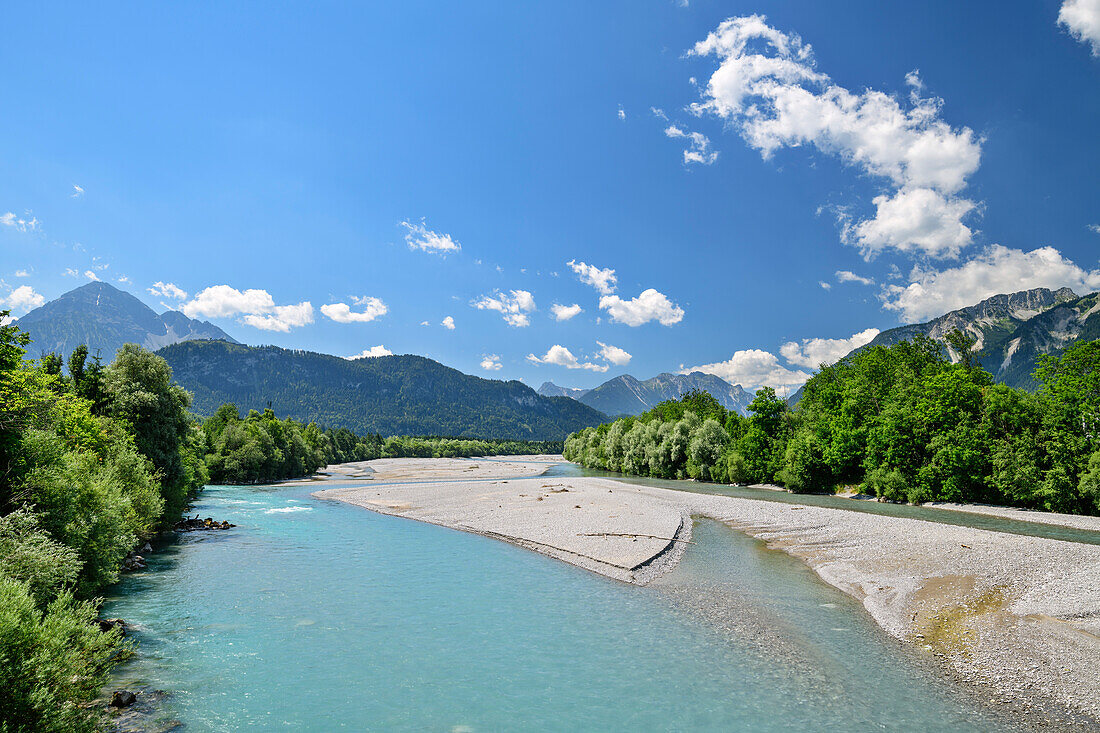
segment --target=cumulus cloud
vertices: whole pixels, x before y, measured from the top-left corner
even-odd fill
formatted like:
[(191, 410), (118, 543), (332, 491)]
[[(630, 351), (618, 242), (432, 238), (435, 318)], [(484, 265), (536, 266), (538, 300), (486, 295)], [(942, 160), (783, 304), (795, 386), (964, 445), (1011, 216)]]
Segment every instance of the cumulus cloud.
[(857, 283), (865, 285), (870, 285), (874, 283), (874, 279), (861, 276), (847, 270), (838, 270), (835, 274), (837, 281), (841, 283)]
[(602, 358), (618, 366), (623, 366), (629, 363), (633, 356), (621, 348), (598, 341), (596, 341), (600, 349), (599, 353)]
[(23, 216), (18, 216), (11, 212), (0, 214), (0, 226), (4, 226), (9, 227), (21, 232), (36, 231), (39, 227), (39, 222), (29, 211)]
[(450, 330), (455, 330), (455, 322), (453, 316), (446, 316), (441, 322), (441, 324), (445, 329)]
[(962, 250), (972, 242), (972, 230), (961, 222), (975, 207), (974, 202), (963, 198), (948, 197), (928, 188), (902, 189), (892, 196), (881, 195), (872, 199), (877, 211), (875, 217), (852, 224), (846, 214), (840, 217), (842, 225), (842, 240), (859, 248), (865, 259), (871, 259), (886, 249), (944, 258), (957, 258)]
[(819, 286), (823, 289), (827, 291), (831, 290), (832, 286), (830, 283), (823, 281), (819, 281)]
[(532, 353), (527, 356), (527, 360), (537, 364), (547, 364), (563, 366), (569, 369), (582, 369), (597, 372), (607, 372), (610, 366), (587, 362), (580, 362), (567, 347), (555, 345), (548, 350), (544, 356), (539, 357)]
[(204, 289), (196, 294), (192, 300), (182, 305), (181, 311), (189, 317), (223, 318), (241, 315), (240, 323), (264, 330), (288, 332), (290, 328), (311, 324), (314, 319), (313, 306), (308, 300), (298, 304), (277, 306), (269, 292), (261, 289), (249, 289), (242, 292), (227, 285), (216, 285)]
[(405, 239), (410, 249), (431, 252), (444, 255), (451, 252), (458, 252), (462, 247), (448, 234), (439, 233), (428, 229), (424, 217), (417, 224), (407, 220), (399, 223), (406, 229)]
[(356, 355), (343, 357), (348, 360), (354, 360), (366, 358), (370, 358), (393, 355), (392, 352), (381, 344), (363, 350), (363, 351)]
[(613, 321), (636, 327), (654, 320), (666, 326), (671, 326), (681, 321), (685, 313), (683, 309), (671, 302), (667, 296), (650, 287), (632, 300), (625, 300), (616, 295), (607, 295), (600, 297), (599, 308), (607, 311)]
[(501, 313), (504, 319), (512, 327), (525, 327), (529, 325), (530, 321), (527, 314), (536, 309), (535, 302), (531, 293), (523, 290), (511, 290), (509, 295), (498, 291), (491, 295), (484, 295), (478, 300), (472, 302), (473, 307), (482, 310), (492, 310)]
[(275, 306), (273, 312), (265, 314), (247, 314), (241, 319), (242, 323), (262, 330), (288, 332), (291, 328), (307, 325), (314, 322), (314, 313), (312, 305), (308, 300), (295, 305)]
[(870, 343), (879, 333), (879, 329), (869, 328), (844, 339), (831, 339), (817, 338), (803, 339), (800, 343), (792, 341), (782, 345), (780, 353), (787, 362), (799, 366), (815, 369), (823, 364), (828, 365), (835, 362), (855, 349)]
[(14, 289), (5, 296), (0, 296), (0, 309), (10, 311), (21, 314), (38, 307), (44, 304), (45, 300), (44, 296), (36, 292), (31, 286), (24, 285)]
[(1068, 287), (1080, 293), (1100, 290), (1100, 269), (1087, 271), (1061, 255), (1057, 249), (1049, 246), (1026, 252), (994, 244), (972, 260), (958, 267), (942, 270), (914, 268), (909, 286), (890, 285), (884, 286), (881, 296), (885, 308), (899, 313), (902, 321), (908, 323), (921, 322), (959, 308), (974, 304), (993, 295), (1043, 287), (1053, 289)]
[(803, 384), (810, 377), (809, 373), (799, 370), (791, 370), (781, 365), (777, 356), (767, 351), (755, 349), (737, 351), (726, 361), (701, 365), (681, 370), (681, 374), (699, 371), (715, 375), (733, 384), (739, 384), (750, 391), (754, 391), (762, 386), (770, 386), (780, 391)]
[(100, 279), (96, 273), (93, 270), (89, 269), (84, 271), (83, 276), (88, 279), (94, 281), (100, 281)]
[(501, 356), (497, 354), (489, 354), (484, 355), (480, 363), (480, 367), (485, 370), (494, 371), (502, 369)]
[(617, 113), (618, 119), (622, 121), (626, 119), (626, 114), (621, 104), (618, 107), (618, 111)]
[(1065, 0), (1060, 9), (1058, 17), (1058, 24), (1066, 28), (1075, 39), (1090, 46), (1093, 56), (1100, 58), (1100, 0)]
[(556, 321), (566, 321), (571, 319), (583, 311), (579, 304), (565, 305), (554, 303), (551, 307), (551, 311)]
[(18, 278), (22, 278), (29, 277), (29, 271), (22, 269), (15, 271), (14, 276)]
[(82, 197), (85, 191), (83, 187), (73, 184), (73, 193), (69, 196), (73, 198)]
[(690, 140), (690, 148), (683, 150), (683, 160), (685, 164), (696, 163), (707, 165), (713, 164), (718, 159), (718, 153), (710, 149), (710, 139), (705, 135), (698, 132), (686, 131), (671, 123), (664, 131), (666, 136), (670, 138), (684, 138)]
[(904, 107), (894, 96), (870, 89), (855, 94), (816, 69), (811, 46), (796, 35), (784, 33), (768, 25), (764, 16), (754, 15), (728, 19), (691, 50), (694, 55), (718, 58), (719, 65), (703, 89), (702, 100), (691, 107), (698, 114), (712, 114), (737, 128), (748, 145), (769, 159), (778, 149), (810, 145), (894, 186), (893, 194), (876, 198), (877, 215), (869, 221), (843, 221), (847, 242), (859, 247), (868, 259), (887, 247), (938, 257), (954, 257), (970, 240), (970, 230), (960, 221), (975, 208), (975, 203), (956, 196), (980, 164), (981, 142), (969, 128), (953, 128), (940, 118), (943, 100), (920, 98), (923, 85), (916, 71), (905, 77), (911, 89), (909, 105)]
[(188, 297), (188, 293), (171, 282), (166, 283), (161, 281), (157, 281), (150, 287), (146, 291), (155, 296), (175, 299), (176, 300), (183, 300)]
[(350, 305), (342, 302), (331, 304), (322, 305), (320, 309), (323, 315), (334, 321), (341, 323), (370, 322), (388, 313), (388, 306), (380, 299), (376, 297), (357, 297), (353, 296), (352, 301), (357, 306), (364, 308), (360, 311), (353, 311)]
[(577, 275), (580, 282), (592, 286), (603, 295), (609, 295), (615, 291), (617, 283), (617, 277), (614, 269), (607, 268), (601, 269), (574, 259), (566, 263)]

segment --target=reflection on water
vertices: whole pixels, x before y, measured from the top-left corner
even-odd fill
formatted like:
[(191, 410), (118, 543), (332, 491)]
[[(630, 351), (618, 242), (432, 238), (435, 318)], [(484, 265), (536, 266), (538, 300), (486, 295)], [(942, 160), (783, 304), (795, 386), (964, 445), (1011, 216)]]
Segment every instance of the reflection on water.
[(845, 597), (821, 583), (797, 562), (714, 524), (702, 524), (680, 567), (649, 589), (621, 584), (501, 542), (308, 497), (307, 487), (211, 487), (194, 511), (239, 525), (235, 530), (192, 534), (150, 558), (150, 572), (126, 576), (104, 611), (137, 623), (140, 654), (120, 672), (115, 683), (170, 690), (164, 715), (183, 720), (188, 731), (241, 730), (610, 730), (989, 730), (996, 727), (923, 673)]

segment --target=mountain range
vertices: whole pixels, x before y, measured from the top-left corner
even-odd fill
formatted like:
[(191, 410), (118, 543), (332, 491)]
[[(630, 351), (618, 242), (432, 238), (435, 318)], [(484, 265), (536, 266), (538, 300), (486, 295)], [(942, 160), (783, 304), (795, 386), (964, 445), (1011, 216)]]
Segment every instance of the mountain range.
[(643, 381), (629, 375), (618, 376), (590, 390), (560, 387), (552, 382), (545, 382), (538, 390), (540, 395), (569, 397), (609, 415), (637, 415), (650, 409), (660, 402), (671, 399), (676, 399), (692, 390), (708, 391), (726, 408), (744, 414), (753, 394), (738, 385), (732, 385), (717, 376), (701, 372), (692, 372), (688, 374), (663, 373)]
[(233, 402), (243, 411), (271, 406), (278, 415), (332, 427), (345, 427), (359, 434), (378, 433), (385, 435), (438, 435), (460, 437), (539, 440), (561, 440), (574, 431), (606, 421), (608, 416), (586, 405), (565, 397), (545, 397), (518, 381), (491, 380), (468, 375), (424, 357), (412, 355), (372, 357), (353, 359), (271, 346), (253, 347), (225, 342), (192, 340), (167, 346), (157, 352), (171, 365), (175, 380), (194, 395), (193, 411), (210, 416), (222, 403)]
[[(973, 350), (978, 362), (1000, 382), (1016, 387), (1032, 389), (1037, 386), (1031, 376), (1039, 355), (1060, 352), (1079, 339), (1089, 340), (1100, 338), (1100, 293), (1080, 296), (1068, 288), (1052, 291), (1044, 287), (1007, 294), (995, 295), (975, 305), (953, 311), (925, 323), (902, 326), (882, 332), (862, 349), (880, 345), (890, 345), (922, 334), (939, 340), (957, 328), (975, 339)], [(959, 355), (951, 353), (952, 359), (957, 360)]]
[(17, 320), (18, 327), (31, 335), (32, 341), (28, 353), (34, 356), (55, 352), (67, 357), (77, 345), (86, 344), (92, 356), (98, 352), (105, 363), (112, 360), (117, 350), (125, 343), (136, 343), (152, 351), (171, 344), (196, 339), (218, 339), (237, 344), (225, 331), (208, 322), (189, 318), (181, 312), (170, 310), (160, 315), (136, 297), (105, 282), (95, 281), (77, 288), (29, 312)]

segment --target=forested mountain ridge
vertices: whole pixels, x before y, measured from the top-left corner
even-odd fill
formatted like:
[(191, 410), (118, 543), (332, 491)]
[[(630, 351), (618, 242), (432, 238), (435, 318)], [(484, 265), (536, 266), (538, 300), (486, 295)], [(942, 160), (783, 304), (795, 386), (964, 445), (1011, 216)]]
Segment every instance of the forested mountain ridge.
[(159, 315), (135, 296), (103, 282), (95, 281), (68, 292), (18, 318), (19, 329), (30, 334), (32, 342), (27, 356), (35, 357), (48, 353), (70, 354), (78, 345), (85, 344), (93, 356), (98, 352), (104, 362), (109, 362), (124, 343), (134, 343), (152, 351), (170, 344), (193, 339), (222, 339), (237, 344), (226, 332), (211, 323), (189, 318), (182, 313), (170, 310)]
[(743, 414), (753, 395), (738, 385), (733, 385), (714, 375), (701, 372), (692, 372), (688, 374), (663, 373), (646, 380), (640, 380), (628, 374), (616, 377), (590, 390), (578, 390), (560, 387), (550, 382), (544, 383), (539, 390), (539, 394), (567, 396), (609, 415), (637, 415), (651, 409), (661, 402), (678, 398), (692, 391), (702, 391), (710, 394), (725, 408)]
[[(1060, 352), (1079, 340), (1087, 341), (1100, 337), (1100, 292), (1080, 297), (1068, 288), (1051, 291), (1045, 287), (1008, 294), (995, 295), (975, 305), (953, 311), (925, 323), (908, 325), (884, 331), (861, 350), (880, 345), (890, 346), (919, 334), (940, 340), (956, 328), (975, 339), (973, 349), (978, 361), (999, 382), (1015, 387), (1035, 388), (1032, 376), (1039, 355)], [(957, 361), (958, 355), (951, 353), (951, 357)]]
[(360, 434), (379, 433), (386, 435), (444, 435), (460, 437), (530, 440), (561, 440), (570, 432), (605, 421), (605, 414), (565, 397), (544, 397), (518, 381), (503, 382), (471, 376), (419, 355), (389, 356), (350, 360), (335, 356), (271, 346), (251, 347), (219, 341), (190, 341), (167, 346), (158, 352), (171, 365), (176, 380), (194, 395), (193, 411), (210, 416), (224, 403), (234, 403), (243, 410), (266, 408), (270, 404), (277, 412), (303, 422), (346, 428)]

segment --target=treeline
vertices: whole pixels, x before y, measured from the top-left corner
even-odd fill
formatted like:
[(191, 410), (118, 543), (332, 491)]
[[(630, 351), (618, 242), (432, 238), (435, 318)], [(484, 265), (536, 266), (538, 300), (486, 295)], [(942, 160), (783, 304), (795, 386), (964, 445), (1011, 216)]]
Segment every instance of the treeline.
[(820, 369), (808, 382), (794, 411), (765, 386), (748, 407), (748, 418), (727, 411), (706, 393), (691, 393), (680, 400), (662, 403), (651, 411), (574, 433), (565, 441), (565, 457), (588, 467), (661, 478), (688, 478), (727, 483), (777, 483), (795, 491), (822, 492), (854, 487), (888, 500), (912, 502), (941, 501), (1002, 504), (1060, 512), (1100, 514), (1100, 341), (1076, 342), (1060, 356), (1042, 356), (1034, 375), (1041, 388), (1033, 393), (999, 384), (972, 359), (972, 342), (957, 331), (946, 339), (963, 360), (954, 364), (945, 356), (945, 345), (922, 336), (895, 345), (870, 348)]
[(83, 731), (97, 728), (97, 713), (86, 705), (106, 682), (109, 669), (127, 650), (118, 630), (103, 632), (96, 623), (97, 603), (91, 599), (116, 578), (123, 558), (137, 545), (177, 517), (192, 494), (208, 480), (201, 446), (203, 433), (187, 412), (190, 396), (173, 382), (165, 361), (131, 344), (123, 348), (108, 367), (87, 358), (87, 349), (76, 349), (67, 363), (69, 375), (63, 377), (60, 357), (51, 356), (35, 362), (24, 361), (28, 337), (13, 325), (0, 326), (0, 731)]
[(399, 457), (457, 457), (528, 454), (562, 451), (562, 442), (472, 440), (440, 437), (415, 437), (399, 436), (384, 438), (378, 433), (359, 436), (344, 428), (321, 430), (315, 423), (303, 424), (290, 418), (279, 420), (270, 408), (262, 413), (252, 410), (243, 420), (236, 405), (225, 404), (203, 423), (205, 462), (211, 481), (216, 484), (237, 484), (266, 483), (277, 480), (305, 476), (328, 464)]

